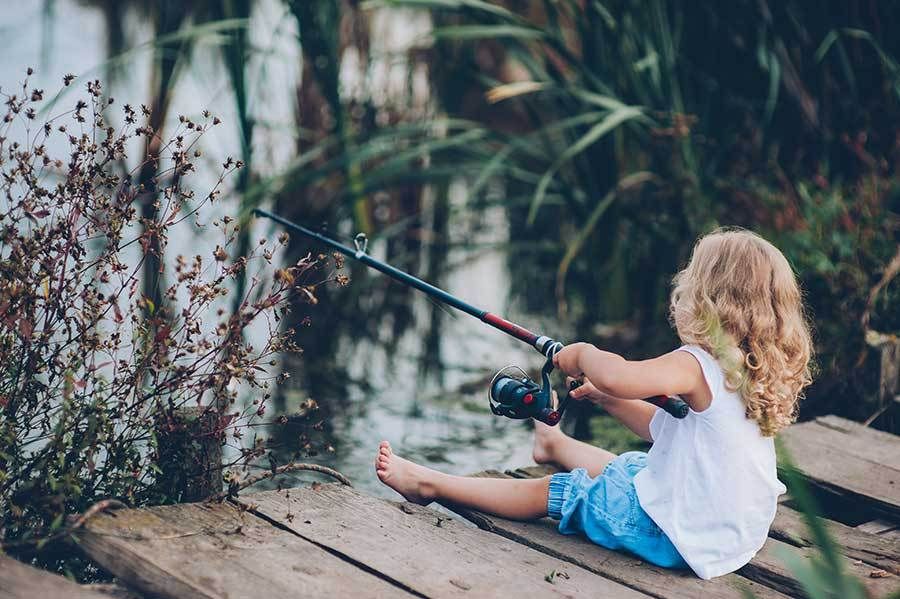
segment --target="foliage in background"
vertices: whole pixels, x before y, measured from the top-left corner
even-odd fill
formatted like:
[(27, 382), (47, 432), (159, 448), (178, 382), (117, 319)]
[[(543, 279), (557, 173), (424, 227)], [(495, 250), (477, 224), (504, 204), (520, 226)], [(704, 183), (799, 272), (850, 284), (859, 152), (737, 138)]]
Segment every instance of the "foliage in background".
[(670, 276), (685, 262), (696, 236), (720, 224), (743, 225), (773, 239), (786, 253), (802, 279), (816, 328), (820, 370), (806, 413), (837, 412), (861, 419), (866, 408), (845, 398), (872, 395), (872, 369), (851, 375), (866, 355), (865, 328), (892, 334), (900, 333), (900, 288), (886, 280), (876, 299), (869, 296), (900, 247), (900, 197), (897, 192), (898, 128), (900, 120), (899, 41), (889, 33), (900, 17), (889, 5), (857, 1), (820, 4), (740, 0), (724, 6), (659, 0), (588, 2), (573, 1), (381, 0), (370, 5), (429, 8), (436, 24), (431, 49), (436, 54), (452, 52), (456, 58), (454, 88), (443, 93), (452, 118), (465, 119), (472, 138), (454, 164), (461, 176), (468, 176), (474, 204), (497, 202), (507, 206), (514, 252), (515, 290), (536, 311), (552, 303), (578, 330), (589, 331), (600, 323), (628, 322), (622, 346), (641, 355), (665, 350), (677, 342), (665, 325)]
[[(134, 505), (178, 500), (160, 495), (157, 438), (181, 406), (197, 406), (215, 413), (218, 423), (213, 434), (234, 448), (231, 466), (246, 467), (266, 452), (266, 445), (254, 434), (241, 441), (265, 413), (274, 379), (279, 353), (296, 349), (280, 322), (298, 295), (306, 303), (316, 303), (316, 286), (329, 277), (320, 270), (324, 261), (306, 258), (267, 277), (256, 277), (256, 268), (269, 270), (278, 247), (288, 242), (286, 233), (276, 243), (261, 239), (247, 255), (232, 261), (227, 254), (239, 231), (230, 217), (211, 223), (221, 234), (221, 242), (210, 255), (164, 257), (169, 236), (182, 228), (209, 228), (201, 221), (222, 192), (224, 179), (243, 165), (227, 158), (213, 188), (201, 193), (190, 184), (202, 153), (199, 142), (205, 131), (221, 122), (207, 111), (198, 122), (184, 117), (170, 139), (159, 139), (148, 107), (121, 106), (122, 127), (111, 127), (106, 116), (115, 101), (103, 95), (98, 80), (87, 83), (87, 98), (56, 117), (38, 117), (44, 92), (26, 84), (16, 94), (4, 95), (6, 111), (0, 131), (0, 192), (4, 197), (0, 214), (0, 422), (0, 540), (3, 548), (27, 555), (66, 529), (65, 515), (82, 512), (101, 498), (116, 497)], [(155, 141), (153, 185), (159, 192), (152, 219), (141, 217), (142, 163), (126, 173), (119, 169), (131, 147), (146, 139)], [(158, 305), (141, 290), (141, 274), (149, 255), (154, 252), (160, 273), (172, 276), (172, 283), (160, 291), (166, 304)], [(223, 306), (236, 277), (249, 269), (251, 280), (234, 313)], [(243, 341), (243, 331), (253, 325), (265, 332), (255, 347)], [(254, 399), (246, 405), (235, 404), (239, 387), (249, 389)], [(56, 158), (53, 148), (62, 147), (66, 158)]]

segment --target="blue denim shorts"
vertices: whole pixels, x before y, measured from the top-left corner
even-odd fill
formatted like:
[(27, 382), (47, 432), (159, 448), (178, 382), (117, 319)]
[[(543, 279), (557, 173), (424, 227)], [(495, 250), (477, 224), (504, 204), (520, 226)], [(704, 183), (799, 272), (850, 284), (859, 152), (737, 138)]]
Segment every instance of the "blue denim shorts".
[(647, 453), (632, 451), (618, 456), (609, 463), (600, 476), (592, 479), (583, 468), (576, 469), (569, 473), (557, 473), (552, 476), (549, 487), (548, 508), (549, 516), (560, 520), (559, 531), (564, 534), (583, 534), (596, 544), (615, 550), (626, 550), (649, 562), (662, 567), (673, 568), (689, 567), (666, 535), (640, 506), (633, 481), (634, 476), (645, 467)]

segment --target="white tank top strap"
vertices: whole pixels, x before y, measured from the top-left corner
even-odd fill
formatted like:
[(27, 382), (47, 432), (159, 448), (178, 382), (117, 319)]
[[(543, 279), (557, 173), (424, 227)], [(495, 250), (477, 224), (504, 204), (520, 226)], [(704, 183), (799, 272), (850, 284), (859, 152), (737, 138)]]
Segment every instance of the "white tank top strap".
[(722, 370), (714, 357), (708, 352), (699, 346), (693, 345), (684, 345), (675, 350), (685, 352), (690, 354), (696, 359), (700, 366), (704, 377), (711, 394), (711, 401), (710, 406), (700, 412), (695, 411), (691, 409), (692, 414), (704, 414), (710, 411), (716, 403), (715, 399), (725, 390), (725, 382)]

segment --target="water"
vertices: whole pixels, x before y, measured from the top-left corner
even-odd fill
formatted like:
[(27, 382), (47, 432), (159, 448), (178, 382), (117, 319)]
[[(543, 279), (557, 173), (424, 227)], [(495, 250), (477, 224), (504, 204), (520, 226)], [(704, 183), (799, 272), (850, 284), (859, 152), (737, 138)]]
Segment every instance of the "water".
[[(419, 294), (410, 296), (412, 322), (393, 347), (344, 333), (335, 356), (328, 358), (346, 368), (347, 377), (327, 381), (315, 398), (329, 415), (325, 432), (315, 443), (323, 451), (309, 459), (339, 469), (362, 490), (389, 497), (394, 494), (377, 482), (372, 465), (378, 441), (388, 439), (398, 453), (445, 471), (460, 474), (524, 464), (530, 460), (530, 424), (495, 417), (487, 410), (486, 385), (492, 371), (513, 362), (536, 370), (542, 359), (532, 350), (464, 314), (441, 314), (437, 348), (425, 348), (422, 343), (432, 323), (432, 303)], [(28, 65), (38, 69), (32, 81), (52, 95), (65, 73), (84, 75), (78, 81), (105, 75), (105, 25), (100, 11), (73, 0), (54, 1), (52, 19), (44, 20), (41, 3), (14, 4), (5, 0), (0, 19), (0, 36), (3, 40), (4, 60), (0, 66), (0, 88), (14, 94)], [(259, 2), (250, 32), (254, 45), (265, 50), (250, 63), (256, 112), (266, 116), (259, 121), (254, 157), (262, 175), (276, 172), (293, 154), (295, 132), (284, 124), (293, 122), (293, 89), (296, 85), (300, 61), (294, 38), (296, 26), (278, 2)], [(509, 284), (504, 252), (465, 249), (506, 240), (506, 221), (500, 209), (479, 213), (480, 226), (472, 227), (465, 210), (464, 191), (455, 185), (450, 196), (454, 216), (450, 223), (451, 248), (446, 263), (465, 265), (447, 273), (441, 285), (468, 301), (494, 312), (506, 314)], [(215, 56), (216, 46), (201, 44), (190, 67), (181, 77), (172, 101), (171, 120), (181, 114), (196, 115), (208, 107), (227, 124), (237, 122), (225, 75)], [(385, 78), (385, 95), (401, 93), (405, 77), (394, 53), (398, 39), (410, 43), (427, 23), (406, 13), (381, 15), (372, 22), (384, 34), (372, 44), (391, 44), (371, 53), (384, 63), (371, 69)], [(111, 92), (120, 104), (146, 101), (150, 84), (149, 51), (143, 50), (127, 63)], [(215, 128), (206, 142), (210, 163), (197, 182), (201, 189), (212, 181), (215, 164), (240, 148), (234, 127)], [(214, 249), (216, 237), (192, 233), (172, 236), (168, 256)], [(281, 444), (275, 455), (284, 462), (294, 455), (303, 427), (290, 424), (267, 431)], [(148, 25), (131, 16), (126, 32), (133, 47), (150, 41)], [(288, 414), (310, 395), (293, 386), (285, 395)], [(360, 86), (351, 73), (342, 73), (342, 83), (350, 94)], [(236, 210), (235, 202), (226, 200), (205, 219)], [(315, 336), (299, 339), (308, 351), (315, 351)], [(352, 301), (338, 290), (331, 294), (331, 302)], [(74, 102), (75, 92), (60, 101), (62, 107)], [(424, 110), (421, 96), (413, 100), (414, 109)], [(414, 96), (423, 94), (421, 82), (414, 84)], [(268, 225), (257, 223), (257, 233), (271, 230)], [(522, 323), (540, 329), (532, 317)], [(316, 323), (325, 329), (337, 323)], [(382, 276), (370, 271), (365, 277)]]
[[(531, 424), (493, 416), (488, 410), (487, 383), (493, 371), (513, 362), (529, 368), (540, 368), (543, 359), (534, 350), (467, 315), (448, 311), (442, 313), (442, 329), (437, 356), (429, 355), (430, 363), (421, 362), (427, 354), (423, 346), (432, 305), (426, 297), (417, 293), (411, 296), (414, 321), (390, 356), (383, 346), (363, 340), (336, 358), (347, 361), (349, 378), (373, 385), (372, 391), (350, 386), (346, 404), (332, 417), (334, 452), (328, 461), (368, 491), (388, 496), (392, 493), (378, 484), (371, 467), (377, 442), (387, 438), (398, 453), (450, 473), (466, 474), (487, 468), (506, 468), (530, 462)], [(463, 261), (467, 266), (451, 272), (444, 285), (449, 291), (482, 308), (503, 313), (508, 285), (504, 254), (498, 250), (479, 254), (461, 248), (450, 251), (448, 262)], [(486, 216), (489, 226), (478, 242), (501, 241), (505, 235), (501, 214), (488, 212)], [(344, 386), (335, 380), (335, 395), (316, 399), (338, 403)], [(369, 277), (383, 276), (371, 270)], [(337, 293), (333, 301), (341, 301)]]

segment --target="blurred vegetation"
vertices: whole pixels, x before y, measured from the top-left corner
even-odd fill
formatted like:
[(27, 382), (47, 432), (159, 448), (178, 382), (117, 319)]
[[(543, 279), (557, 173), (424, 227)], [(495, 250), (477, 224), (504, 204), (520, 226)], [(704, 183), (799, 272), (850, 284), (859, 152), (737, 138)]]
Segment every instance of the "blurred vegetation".
[[(43, 565), (67, 569), (80, 566), (66, 542), (81, 524), (70, 524), (66, 518), (108, 504), (154, 505), (218, 495), (226, 476), (234, 493), (268, 449), (255, 432), (264, 422), (271, 387), (288, 375), (272, 371), (280, 354), (299, 351), (280, 322), (300, 294), (308, 305), (316, 303), (315, 291), (324, 281), (346, 282), (342, 274), (326, 273), (324, 259), (309, 257), (285, 268), (273, 267), (273, 258), (288, 241), (285, 233), (275, 242), (263, 240), (243, 256), (229, 261), (228, 249), (239, 241), (234, 219), (213, 220), (211, 227), (221, 244), (201, 254), (165, 256), (180, 222), (201, 230), (225, 184), (244, 164), (231, 158), (210, 173), (214, 183), (205, 188), (195, 183), (203, 154), (201, 137), (222, 121), (207, 110), (198, 122), (185, 117), (169, 139), (160, 140), (148, 107), (121, 106), (122, 126), (108, 124), (114, 99), (104, 94), (99, 80), (86, 82), (86, 97), (42, 122), (37, 120), (46, 94), (25, 79), (19, 96), (0, 93), (6, 107), (0, 130), (0, 193), (6, 200), (0, 207), (0, 509), (0, 550)], [(153, 177), (144, 180), (145, 164), (123, 174), (117, 167), (127, 156), (127, 147), (155, 145)], [(156, 265), (153, 280), (171, 279), (156, 301), (138, 285), (151, 255)], [(235, 292), (234, 280), (249, 270), (252, 281), (232, 314), (220, 305)], [(143, 217), (147, 190), (160, 190), (152, 218)], [(257, 346), (244, 342), (244, 331), (257, 327)], [(206, 492), (200, 495), (191, 476), (209, 481)], [(237, 401), (242, 388), (253, 401)], [(203, 458), (210, 451), (221, 464)], [(233, 449), (223, 460), (222, 446)]]
[[(670, 276), (684, 263), (696, 236), (719, 224), (740, 225), (759, 231), (783, 249), (801, 277), (816, 330), (819, 372), (804, 413), (840, 413), (860, 419), (870, 415), (863, 399), (876, 391), (877, 368), (857, 368), (867, 360), (866, 330), (900, 333), (900, 286), (881, 280), (890, 261), (900, 250), (900, 203), (896, 180), (898, 103), (897, 39), (887, 34), (900, 15), (888, 4), (739, 1), (724, 6), (658, 0), (591, 2), (498, 2), (427, 0), (386, 0), (372, 4), (431, 9), (435, 25), (432, 53), (453, 58), (453, 85), (437, 89), (452, 118), (465, 119), (460, 134), (474, 137), (452, 161), (470, 177), (472, 207), (500, 202), (509, 212), (515, 290), (535, 312), (552, 306), (587, 337), (599, 324), (626, 323), (614, 328), (625, 348), (642, 355), (665, 350), (677, 342), (665, 322)], [(440, 175), (440, 160), (431, 161)]]
[(793, 500), (802, 514), (804, 522), (810, 532), (818, 551), (811, 559), (805, 560), (796, 554), (787, 552), (781, 557), (803, 589), (805, 595), (811, 599), (863, 599), (869, 595), (859, 580), (847, 572), (845, 561), (839, 546), (829, 533), (824, 522), (819, 516), (821, 512), (802, 474), (796, 467), (790, 456), (783, 447), (779, 447), (779, 471)]

